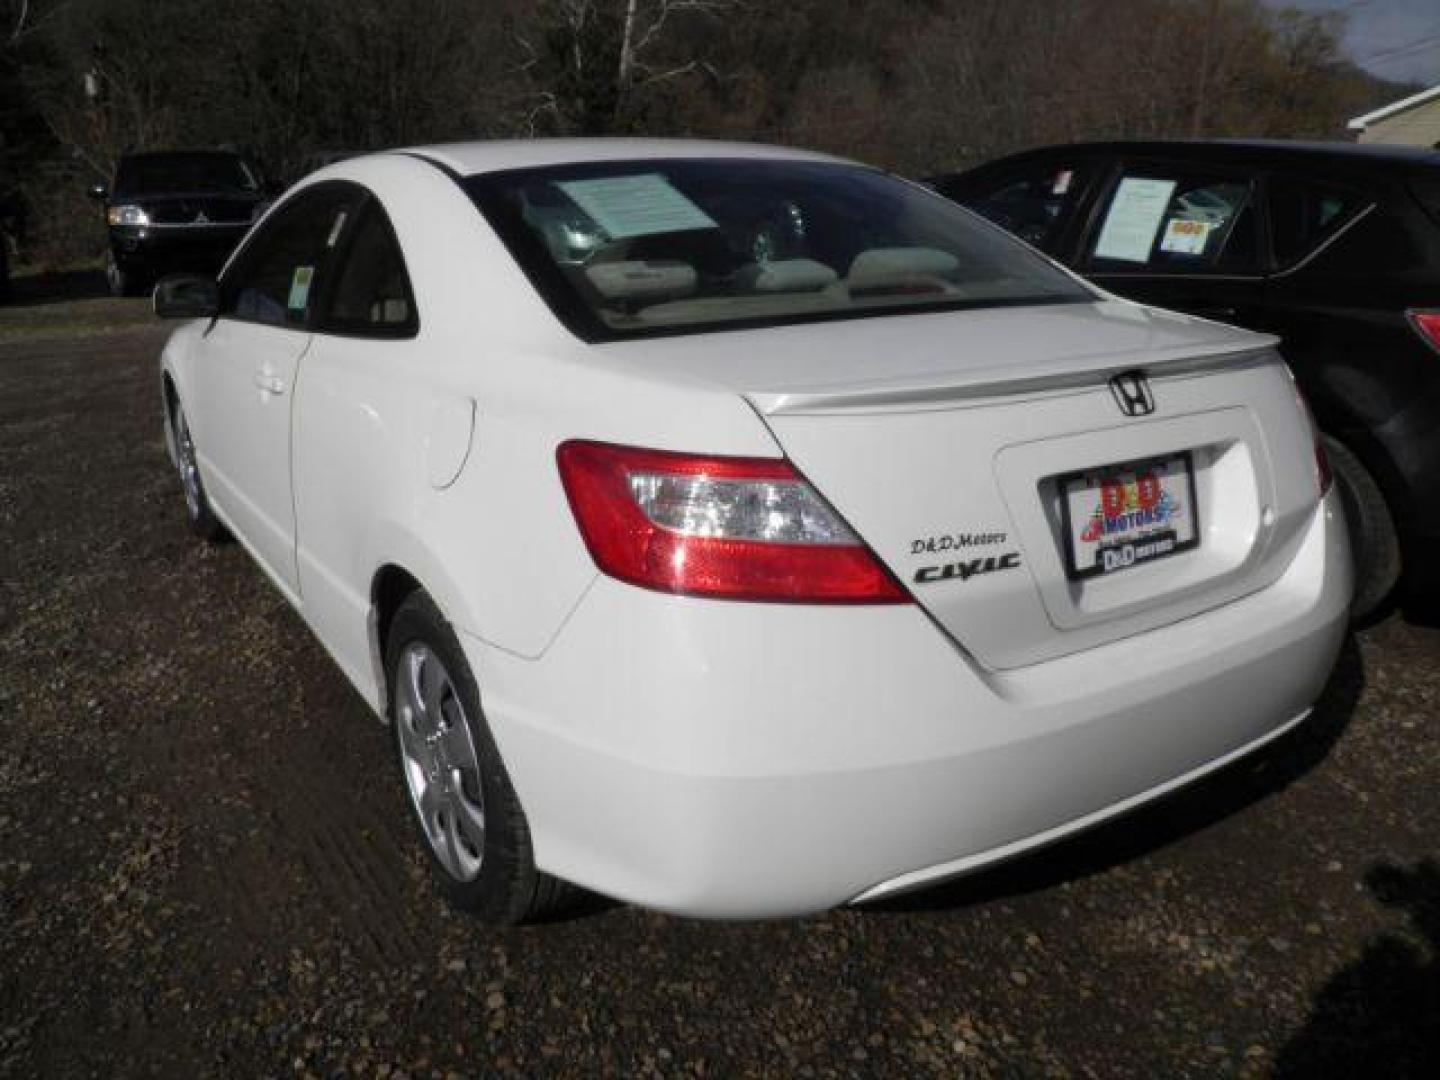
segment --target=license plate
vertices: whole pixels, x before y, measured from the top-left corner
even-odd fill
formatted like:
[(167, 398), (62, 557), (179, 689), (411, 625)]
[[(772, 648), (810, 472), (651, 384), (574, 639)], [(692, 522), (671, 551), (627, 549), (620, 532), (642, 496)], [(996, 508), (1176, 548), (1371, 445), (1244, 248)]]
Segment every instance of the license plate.
[(1059, 478), (1068, 577), (1078, 579), (1114, 573), (1196, 547), (1200, 541), (1192, 459), (1187, 452), (1147, 460), (1102, 467)]

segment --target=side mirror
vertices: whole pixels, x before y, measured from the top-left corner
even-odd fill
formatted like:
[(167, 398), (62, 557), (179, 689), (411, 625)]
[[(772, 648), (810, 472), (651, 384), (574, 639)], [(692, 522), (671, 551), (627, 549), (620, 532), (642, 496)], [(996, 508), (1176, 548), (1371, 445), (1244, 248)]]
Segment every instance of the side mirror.
[(87, 193), (90, 198), (98, 201), (102, 201), (108, 198), (109, 192), (107, 186), (101, 183), (97, 183), (89, 187)]
[(179, 274), (165, 277), (156, 284), (152, 298), (154, 313), (161, 318), (213, 318), (219, 313), (219, 290), (217, 282), (212, 278), (191, 274)]

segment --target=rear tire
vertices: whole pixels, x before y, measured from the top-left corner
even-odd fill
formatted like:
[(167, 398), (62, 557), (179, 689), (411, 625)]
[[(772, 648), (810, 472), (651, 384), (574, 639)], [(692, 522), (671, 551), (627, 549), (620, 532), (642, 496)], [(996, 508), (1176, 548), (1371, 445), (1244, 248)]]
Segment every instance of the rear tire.
[(1327, 434), (1323, 439), (1346, 515), (1354, 565), (1355, 588), (1351, 611), (1351, 622), (1361, 623), (1378, 614), (1396, 586), (1401, 572), (1401, 552), (1394, 521), (1380, 488), (1358, 457), (1342, 443)]
[(528, 823), (480, 707), (478, 688), (454, 632), (426, 593), (416, 590), (401, 604), (391, 623), (385, 652), (390, 714), (402, 781), (406, 788), (414, 820), (439, 888), (453, 906), (495, 924), (509, 925), (540, 918), (561, 909), (569, 899), (570, 887), (536, 869)]

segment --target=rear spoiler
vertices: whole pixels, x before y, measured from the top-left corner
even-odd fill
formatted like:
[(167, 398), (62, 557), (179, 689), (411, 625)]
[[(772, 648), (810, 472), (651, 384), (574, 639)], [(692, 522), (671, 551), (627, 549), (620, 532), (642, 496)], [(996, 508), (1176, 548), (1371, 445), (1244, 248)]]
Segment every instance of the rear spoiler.
[(1231, 343), (1207, 350), (1190, 344), (1167, 349), (1148, 348), (1125, 353), (1110, 353), (1067, 358), (1047, 366), (1030, 367), (1021, 374), (1001, 364), (919, 381), (881, 379), (832, 388), (820, 386), (770, 389), (746, 393), (746, 398), (761, 415), (825, 414), (838, 412), (940, 409), (977, 399), (1091, 387), (1118, 373), (1140, 369), (1153, 377), (1184, 376), (1203, 371), (1279, 362), (1278, 338), (1264, 334), (1268, 342), (1236, 350)]

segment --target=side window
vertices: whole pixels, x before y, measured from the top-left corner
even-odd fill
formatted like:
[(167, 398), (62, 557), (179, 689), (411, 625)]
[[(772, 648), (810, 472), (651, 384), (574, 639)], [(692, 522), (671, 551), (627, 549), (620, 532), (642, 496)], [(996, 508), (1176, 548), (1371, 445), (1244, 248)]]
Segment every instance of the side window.
[(963, 200), (971, 209), (1030, 244), (1043, 250), (1051, 251), (1093, 172), (1092, 166), (1077, 164), (1052, 164), (1035, 165), (1025, 173), (1011, 173), (990, 190)]
[(299, 196), (293, 204), (283, 208), (247, 248), (233, 274), (229, 274), (223, 288), (222, 313), (237, 319), (279, 326), (302, 327), (309, 325), (317, 278), (327, 253), (334, 248), (343, 234), (354, 198), (347, 189), (327, 189)]
[(1099, 272), (1218, 273), (1245, 274), (1259, 271), (1258, 219), (1253, 204), (1253, 183), (1248, 179), (1187, 176), (1158, 170), (1126, 170), (1112, 193), (1090, 245), (1090, 267)]
[(390, 222), (378, 202), (372, 197), (361, 211), (348, 247), (333, 277), (333, 284), (324, 303), (321, 328), (338, 332), (380, 336), (402, 336), (413, 334), (418, 328), (418, 316), (402, 253)]
[(1270, 183), (1268, 199), (1274, 252), (1277, 262), (1283, 265), (1302, 259), (1326, 239), (1360, 207), (1361, 199), (1357, 194), (1314, 181), (1276, 176)]

